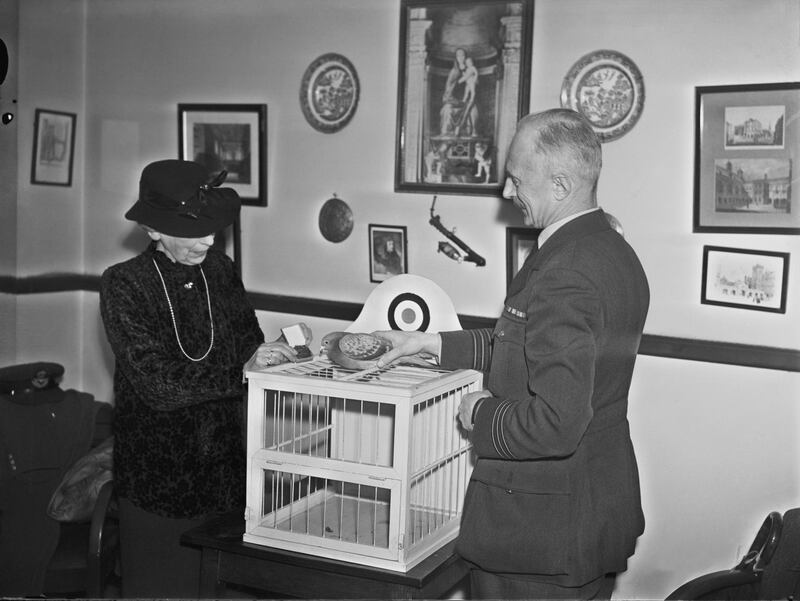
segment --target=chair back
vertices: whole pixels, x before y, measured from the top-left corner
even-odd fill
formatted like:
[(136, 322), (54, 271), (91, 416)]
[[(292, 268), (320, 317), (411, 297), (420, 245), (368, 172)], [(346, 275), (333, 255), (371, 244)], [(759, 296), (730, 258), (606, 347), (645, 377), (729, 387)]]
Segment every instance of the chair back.
[(748, 551), (734, 570), (743, 571), (762, 571), (765, 566), (771, 561), (782, 533), (783, 517), (781, 513), (777, 511), (773, 511), (768, 514), (764, 521)]
[(773, 555), (771, 559), (764, 569), (759, 590), (759, 599), (778, 599), (792, 597), (796, 599), (800, 598), (800, 508), (795, 508), (784, 512), (782, 531)]

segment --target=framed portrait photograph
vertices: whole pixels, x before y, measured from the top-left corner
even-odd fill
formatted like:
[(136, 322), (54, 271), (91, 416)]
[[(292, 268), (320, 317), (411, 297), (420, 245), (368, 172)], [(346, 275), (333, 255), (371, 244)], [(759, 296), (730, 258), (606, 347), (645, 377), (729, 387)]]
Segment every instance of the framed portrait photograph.
[(75, 140), (76, 114), (72, 113), (42, 109), (35, 109), (33, 150), (31, 172), (31, 184), (62, 186), (71, 186), (74, 155)]
[(205, 165), (213, 176), (224, 170), (228, 172), (224, 185), (233, 189), (240, 195), (243, 205), (267, 206), (266, 170), (267, 164), (266, 142), (267, 130), (267, 106), (262, 104), (181, 104), (178, 109), (179, 159), (192, 160)]
[(507, 287), (510, 286), (511, 282), (525, 261), (532, 249), (536, 248), (538, 243), (538, 239), (541, 229), (526, 227), (506, 227), (506, 253)]
[(518, 120), (528, 112), (533, 13), (533, 0), (402, 0), (401, 5), (395, 173), (395, 191), (432, 192), (477, 195), (498, 195), (502, 187), (506, 154)]
[(797, 186), (792, 186), (800, 155), (800, 82), (700, 87), (695, 87), (695, 155), (693, 232), (780, 234), (800, 234), (800, 206)]
[(370, 282), (381, 282), (395, 275), (407, 273), (408, 269), (407, 254), (407, 228), (403, 226), (396, 226), (369, 224), (368, 229), (370, 277)]
[(786, 313), (787, 285), (789, 262), (789, 253), (710, 246), (704, 246), (703, 259), (701, 303), (705, 304), (780, 313)]

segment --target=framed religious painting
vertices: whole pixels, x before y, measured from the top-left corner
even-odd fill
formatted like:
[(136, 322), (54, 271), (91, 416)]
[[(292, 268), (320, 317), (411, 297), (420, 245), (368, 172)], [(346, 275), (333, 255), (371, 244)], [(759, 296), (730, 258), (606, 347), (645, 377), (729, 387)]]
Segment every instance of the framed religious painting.
[(796, 171), (800, 154), (800, 82), (695, 87), (695, 147), (693, 232), (768, 234), (800, 234), (800, 203)]
[(381, 282), (395, 275), (403, 274), (408, 272), (407, 246), (407, 228), (403, 226), (393, 226), (373, 224), (369, 224), (368, 228), (369, 234), (369, 248), (370, 282)]
[(267, 125), (267, 106), (263, 104), (178, 104), (179, 159), (197, 161), (206, 166), (211, 175), (215, 175), (223, 170), (228, 171), (224, 186), (234, 189), (239, 195), (243, 205), (267, 206), (267, 156), (266, 147)]
[(35, 109), (33, 150), (31, 170), (31, 183), (36, 184), (71, 187), (74, 156), (76, 120), (77, 115), (73, 113), (40, 109)]
[(789, 253), (711, 246), (704, 246), (703, 253), (701, 303), (736, 308), (781, 313), (786, 313), (789, 261)]
[(395, 171), (395, 191), (475, 195), (499, 195), (502, 187), (506, 154), (518, 120), (528, 111), (533, 15), (533, 0), (401, 0)]

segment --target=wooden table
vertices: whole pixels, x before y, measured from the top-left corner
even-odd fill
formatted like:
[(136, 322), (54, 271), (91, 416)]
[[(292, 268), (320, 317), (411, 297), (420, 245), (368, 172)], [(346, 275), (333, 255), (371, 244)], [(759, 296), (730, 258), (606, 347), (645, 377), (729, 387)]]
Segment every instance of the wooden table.
[(202, 553), (200, 581), (200, 595), (207, 598), (224, 597), (227, 584), (242, 586), (280, 596), (321, 599), (352, 598), (392, 599), (439, 598), (458, 584), (468, 573), (468, 565), (454, 554), (454, 542), (447, 544), (405, 573), (340, 561), (243, 542), (244, 520), (239, 516), (227, 516), (212, 520), (183, 534), (181, 541), (184, 545), (200, 548)]

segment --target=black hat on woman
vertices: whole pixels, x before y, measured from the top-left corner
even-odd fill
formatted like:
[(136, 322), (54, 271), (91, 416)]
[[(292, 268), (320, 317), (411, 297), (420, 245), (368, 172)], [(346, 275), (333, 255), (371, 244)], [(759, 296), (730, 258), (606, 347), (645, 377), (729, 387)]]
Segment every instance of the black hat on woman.
[(233, 222), (240, 211), (241, 201), (235, 190), (220, 187), (228, 174), (225, 170), (212, 178), (204, 166), (192, 161), (169, 159), (149, 163), (141, 174), (139, 197), (137, 201), (125, 215), (126, 219), (133, 221), (167, 235), (182, 238), (201, 238), (222, 230)]

